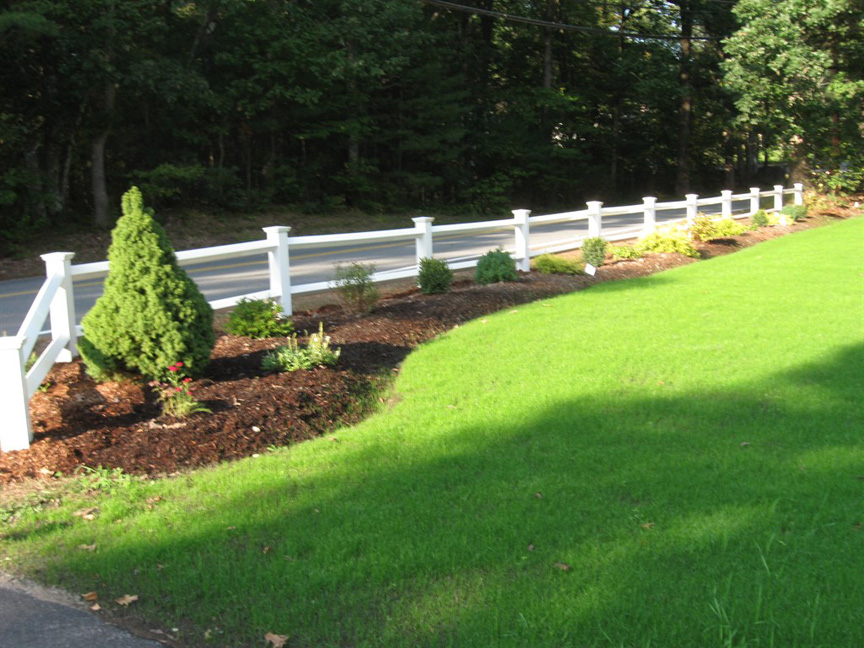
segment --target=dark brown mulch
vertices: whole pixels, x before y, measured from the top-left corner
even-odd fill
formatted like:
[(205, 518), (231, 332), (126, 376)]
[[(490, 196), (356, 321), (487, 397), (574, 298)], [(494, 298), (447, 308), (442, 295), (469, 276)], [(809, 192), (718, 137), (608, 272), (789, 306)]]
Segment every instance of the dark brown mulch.
[[(150, 389), (143, 384), (121, 383), (97, 384), (87, 376), (80, 361), (56, 365), (47, 378), (47, 389), (31, 398), (31, 414), (35, 438), (29, 450), (0, 453), (0, 485), (32, 478), (49, 479), (57, 473), (70, 474), (81, 466), (122, 468), (126, 473), (156, 475), (244, 456), (318, 436), (334, 428), (361, 419), (381, 396), (381, 389), (412, 348), (458, 324), (498, 310), (542, 298), (580, 290), (597, 283), (647, 275), (694, 261), (676, 254), (655, 254), (639, 260), (623, 261), (600, 267), (597, 277), (525, 274), (519, 282), (484, 286), (462, 281), (449, 294), (425, 296), (415, 289), (383, 300), (372, 314), (353, 317), (334, 305), (295, 315), (297, 331), (315, 331), (321, 321), (335, 344), (343, 349), (337, 367), (271, 375), (261, 370), (261, 359), (268, 350), (284, 343), (284, 339), (257, 340), (220, 334), (205, 377), (195, 382), (195, 396), (212, 411), (180, 421), (165, 419)], [(825, 220), (812, 218), (788, 228), (775, 227), (703, 245), (701, 251), (704, 258), (725, 254), (760, 241), (821, 224)]]

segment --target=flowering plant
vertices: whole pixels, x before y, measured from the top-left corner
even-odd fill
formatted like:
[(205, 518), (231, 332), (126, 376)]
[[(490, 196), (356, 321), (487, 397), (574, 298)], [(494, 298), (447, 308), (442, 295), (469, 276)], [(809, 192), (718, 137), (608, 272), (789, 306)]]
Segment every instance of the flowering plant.
[(162, 404), (164, 414), (176, 418), (181, 419), (195, 413), (211, 411), (192, 396), (193, 389), (191, 385), (192, 379), (182, 373), (183, 362), (177, 362), (168, 367), (168, 376), (165, 381), (152, 381), (148, 384), (157, 392), (157, 398)]
[(323, 323), (320, 323), (318, 332), (309, 336), (307, 346), (302, 348), (297, 341), (296, 334), (288, 339), (288, 344), (278, 347), (266, 355), (262, 362), (263, 368), (268, 371), (277, 371), (290, 372), (311, 369), (318, 366), (331, 366), (336, 364), (341, 353), (341, 348), (332, 349), (330, 336), (324, 334)]

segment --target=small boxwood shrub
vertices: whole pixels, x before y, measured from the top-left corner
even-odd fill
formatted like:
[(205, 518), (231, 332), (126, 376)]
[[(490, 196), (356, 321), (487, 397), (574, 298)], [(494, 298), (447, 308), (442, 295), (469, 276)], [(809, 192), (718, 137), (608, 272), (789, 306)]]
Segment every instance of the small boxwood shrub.
[(355, 262), (348, 266), (336, 265), (336, 284), (337, 290), (346, 308), (356, 313), (367, 313), (373, 310), (380, 297), (372, 279), (375, 269), (374, 264), (363, 264)]
[(768, 226), (769, 222), (767, 213), (762, 209), (758, 209), (751, 217), (751, 224), (756, 227), (764, 227)]
[(715, 223), (715, 231), (714, 238), (718, 238), (734, 236), (739, 236), (747, 231), (747, 226), (730, 218), (725, 218)]
[(446, 261), (432, 258), (423, 258), (420, 262), (418, 277), (418, 284), (422, 293), (427, 294), (437, 294), (449, 292), (453, 279), (453, 273)]
[(181, 361), (189, 377), (199, 375), (207, 364), (215, 341), (212, 310), (194, 282), (179, 265), (164, 230), (154, 219), (150, 210), (145, 209), (141, 192), (133, 186), (122, 198), (122, 214), (114, 228), (108, 254), (110, 266), (103, 293), (82, 321), (85, 336), (80, 339), (79, 349), (89, 374), (98, 381), (137, 372), (150, 379), (166, 379), (170, 367)]
[(783, 208), (782, 213), (786, 215), (788, 221), (794, 222), (804, 220), (807, 216), (808, 211), (806, 205), (788, 205)]
[(585, 262), (595, 267), (599, 267), (603, 265), (605, 258), (607, 242), (600, 237), (592, 237), (584, 240), (582, 244), (582, 254)]
[(686, 232), (676, 231), (657, 231), (640, 240), (635, 247), (641, 253), (651, 252), (660, 253), (679, 253), (692, 258), (699, 258), (699, 254), (693, 245), (689, 236)]
[(515, 261), (510, 254), (499, 247), (497, 250), (491, 250), (482, 256), (478, 261), (475, 274), (475, 281), (479, 284), (484, 285), (492, 283), (507, 281), (518, 281), (518, 276)]
[(562, 257), (552, 254), (544, 254), (539, 256), (534, 260), (533, 265), (534, 269), (543, 274), (555, 274), (578, 275), (584, 274), (584, 270), (582, 264), (574, 260)]
[(260, 299), (254, 300), (242, 299), (230, 314), (225, 328), (233, 335), (242, 336), (258, 339), (289, 336), (295, 331), (291, 319), (283, 315), (281, 305), (274, 299)]

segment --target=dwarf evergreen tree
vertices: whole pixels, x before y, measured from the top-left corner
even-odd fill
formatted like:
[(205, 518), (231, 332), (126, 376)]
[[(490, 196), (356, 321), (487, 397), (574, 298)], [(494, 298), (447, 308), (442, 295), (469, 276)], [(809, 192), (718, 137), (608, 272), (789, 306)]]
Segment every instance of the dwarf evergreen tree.
[(99, 381), (117, 374), (137, 372), (148, 378), (158, 379), (168, 375), (168, 367), (180, 361), (187, 375), (200, 374), (209, 359), (215, 340), (213, 329), (213, 312), (196, 285), (180, 267), (164, 230), (144, 207), (141, 192), (134, 186), (123, 196), (121, 217), (112, 233), (112, 242), (108, 252), (110, 266), (103, 294), (82, 320), (84, 334), (79, 347), (89, 373)]

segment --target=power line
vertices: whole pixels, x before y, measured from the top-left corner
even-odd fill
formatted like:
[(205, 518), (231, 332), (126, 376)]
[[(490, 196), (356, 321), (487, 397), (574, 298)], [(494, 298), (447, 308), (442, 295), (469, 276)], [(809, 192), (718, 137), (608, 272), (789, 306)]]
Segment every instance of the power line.
[[(624, 37), (651, 40), (671, 40), (675, 41), (682, 40), (680, 36), (657, 34), (647, 34), (636, 32), (615, 31), (601, 28), (560, 23), (542, 20), (458, 4), (444, 0), (419, 0), (423, 3), (456, 11), (498, 18), (504, 20), (566, 31), (575, 31), (617, 37)], [(710, 41), (720, 40), (716, 38), (692, 36), (689, 40)]]

